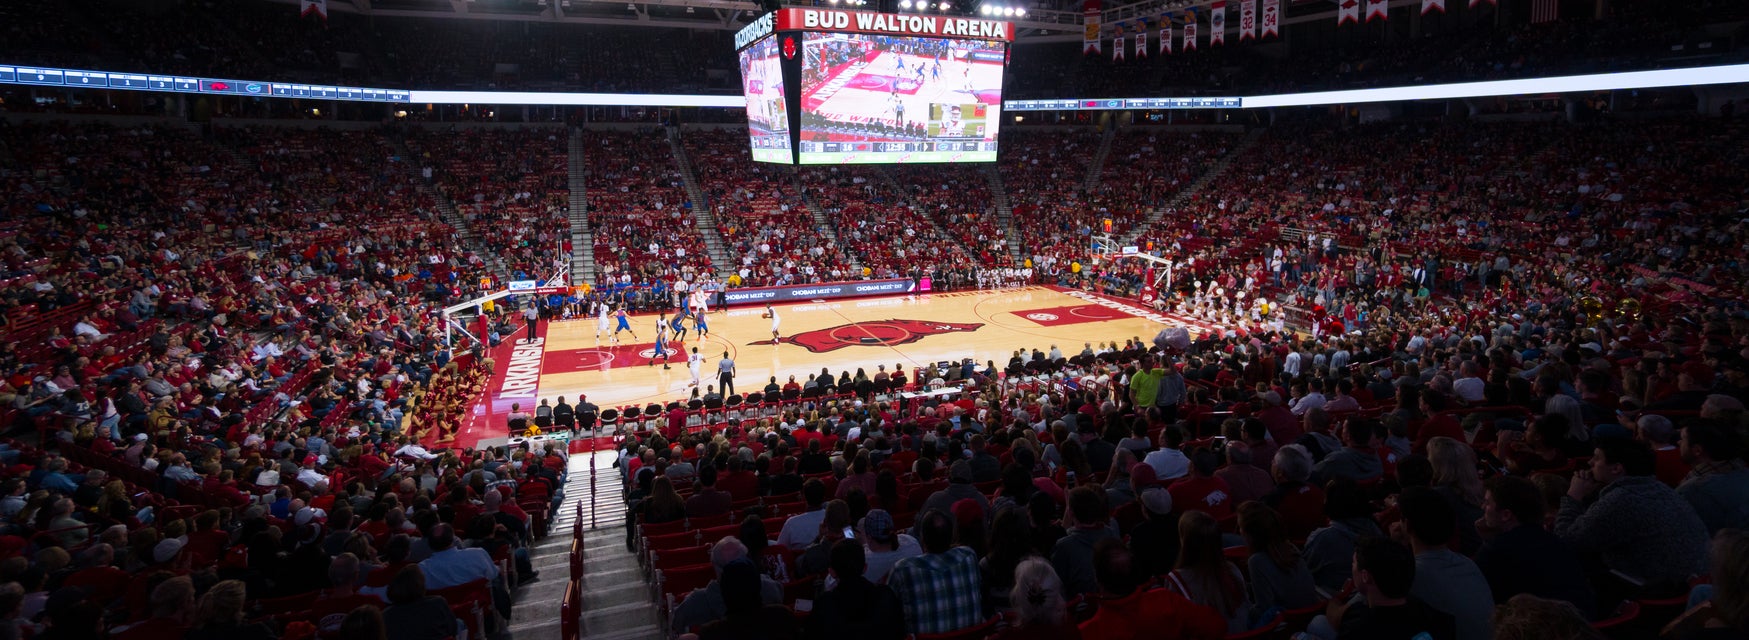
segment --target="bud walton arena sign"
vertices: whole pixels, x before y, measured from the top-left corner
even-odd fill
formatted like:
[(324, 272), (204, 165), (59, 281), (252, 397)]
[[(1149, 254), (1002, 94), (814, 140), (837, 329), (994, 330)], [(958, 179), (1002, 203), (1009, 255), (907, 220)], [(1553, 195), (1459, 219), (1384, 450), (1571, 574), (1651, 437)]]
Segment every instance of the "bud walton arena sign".
[(900, 14), (808, 8), (788, 8), (763, 16), (737, 34), (737, 46), (744, 46), (773, 31), (825, 31), (989, 40), (1011, 42), (1014, 36), (1014, 26), (1008, 22), (956, 17)]

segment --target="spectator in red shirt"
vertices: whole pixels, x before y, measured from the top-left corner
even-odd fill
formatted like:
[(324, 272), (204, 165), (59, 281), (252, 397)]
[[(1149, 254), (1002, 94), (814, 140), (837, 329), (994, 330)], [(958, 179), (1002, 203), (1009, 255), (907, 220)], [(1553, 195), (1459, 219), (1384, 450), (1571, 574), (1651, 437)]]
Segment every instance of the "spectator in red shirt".
[(1271, 491), (1263, 496), (1261, 501), (1279, 513), (1290, 540), (1304, 540), (1313, 531), (1325, 524), (1326, 518), (1324, 514), (1325, 496), (1323, 489), (1308, 482), (1312, 469), (1312, 459), (1303, 446), (1295, 444), (1284, 447), (1276, 452), (1273, 475), (1276, 485)]
[(1141, 589), (1142, 577), (1134, 566), (1132, 553), (1118, 539), (1106, 539), (1097, 544), (1094, 553), (1095, 573), (1102, 597), (1096, 615), (1079, 625), (1081, 637), (1108, 640), (1141, 640), (1145, 638), (1182, 638), (1186, 640), (1215, 640), (1225, 637), (1227, 629), (1227, 622), (1212, 609), (1194, 603), (1169, 589)]
[(1419, 405), (1421, 413), (1426, 417), (1415, 434), (1412, 446), (1412, 453), (1426, 455), (1427, 443), (1433, 438), (1442, 436), (1462, 441), (1466, 438), (1460, 422), (1450, 414), (1441, 413), (1448, 408), (1450, 401), (1446, 395), (1436, 391), (1429, 390), (1420, 394)]
[(1219, 520), (1232, 515), (1233, 507), (1230, 488), (1227, 483), (1214, 475), (1219, 462), (1216, 453), (1206, 449), (1199, 449), (1191, 455), (1191, 474), (1168, 487), (1174, 503), (1180, 512), (1197, 511), (1205, 512)]
[(747, 469), (747, 463), (737, 455), (730, 457), (727, 468), (729, 470), (718, 478), (717, 485), (719, 489), (729, 493), (733, 500), (747, 500), (758, 496), (759, 486), (758, 475)]

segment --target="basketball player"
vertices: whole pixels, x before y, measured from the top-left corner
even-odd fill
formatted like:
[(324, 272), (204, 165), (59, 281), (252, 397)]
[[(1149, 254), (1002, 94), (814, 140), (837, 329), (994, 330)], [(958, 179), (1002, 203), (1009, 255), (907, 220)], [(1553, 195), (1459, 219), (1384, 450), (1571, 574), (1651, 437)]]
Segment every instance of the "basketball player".
[(688, 360), (689, 373), (691, 374), (691, 381), (689, 386), (695, 389), (699, 387), (701, 383), (701, 369), (703, 360), (703, 356), (699, 354), (697, 347), (695, 346), (691, 350)]
[(956, 105), (952, 105), (948, 109), (946, 114), (940, 126), (939, 135), (945, 137), (956, 137), (965, 135), (964, 124), (961, 120), (962, 111), (960, 106)]
[(694, 317), (694, 329), (701, 341), (708, 339), (709, 335), (709, 328), (704, 314), (696, 314)]
[(596, 339), (599, 343), (602, 334), (608, 331), (610, 324), (609, 314), (610, 310), (610, 305), (604, 300), (596, 303), (598, 318), (598, 327), (596, 335)]
[(668, 326), (673, 332), (675, 342), (683, 342), (687, 329), (683, 321), (687, 314), (683, 312), (676, 317)]
[(661, 314), (656, 325), (656, 339), (654, 349), (650, 360), (647, 366), (653, 366), (654, 360), (659, 356), (664, 362), (664, 370), (670, 369), (669, 360), (669, 355), (667, 351), (667, 342), (666, 321), (665, 314)]
[(771, 332), (773, 337), (774, 345), (780, 338), (779, 330), (780, 322), (780, 317), (768, 302), (766, 314), (771, 321)]
[(618, 324), (613, 334), (613, 344), (619, 344), (619, 332), (624, 331), (631, 333), (633, 339), (639, 339), (631, 328), (629, 322), (629, 317), (623, 305), (615, 311)]
[(962, 71), (962, 77), (963, 91), (974, 96), (976, 95), (970, 76), (970, 71), (972, 67), (971, 63), (967, 62)]

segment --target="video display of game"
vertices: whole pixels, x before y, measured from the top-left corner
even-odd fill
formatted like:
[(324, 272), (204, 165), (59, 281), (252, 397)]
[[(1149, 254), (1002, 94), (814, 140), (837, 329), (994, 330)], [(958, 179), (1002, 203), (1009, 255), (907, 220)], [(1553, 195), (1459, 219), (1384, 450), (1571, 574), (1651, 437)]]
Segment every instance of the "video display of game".
[(806, 164), (977, 162), (995, 162), (1006, 45), (1002, 42), (863, 34), (809, 32), (804, 34), (799, 163)]
[(785, 104), (782, 73), (777, 42), (778, 36), (769, 36), (739, 52), (739, 60), (747, 113), (752, 160), (788, 164), (792, 163), (789, 119)]

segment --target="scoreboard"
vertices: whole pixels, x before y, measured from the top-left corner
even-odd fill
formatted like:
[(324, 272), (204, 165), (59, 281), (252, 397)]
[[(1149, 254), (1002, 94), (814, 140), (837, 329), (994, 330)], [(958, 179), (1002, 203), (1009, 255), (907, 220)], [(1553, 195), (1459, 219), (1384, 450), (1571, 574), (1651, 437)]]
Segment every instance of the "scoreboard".
[(937, 15), (897, 14), (817, 8), (788, 8), (763, 15), (736, 34), (754, 160), (790, 164), (994, 162), (1002, 109), (1002, 81), (1015, 27), (1009, 22)]

